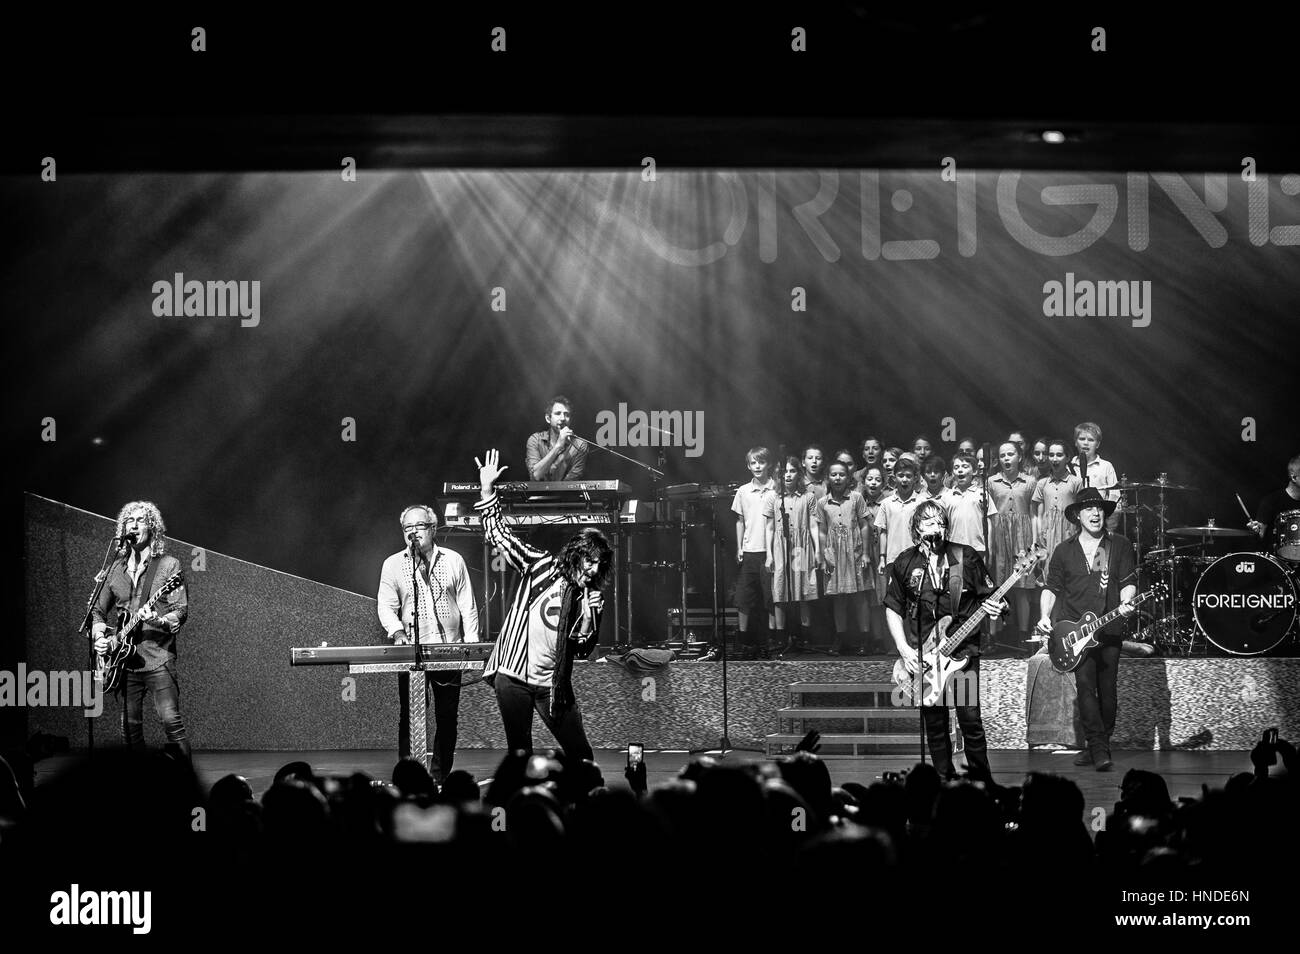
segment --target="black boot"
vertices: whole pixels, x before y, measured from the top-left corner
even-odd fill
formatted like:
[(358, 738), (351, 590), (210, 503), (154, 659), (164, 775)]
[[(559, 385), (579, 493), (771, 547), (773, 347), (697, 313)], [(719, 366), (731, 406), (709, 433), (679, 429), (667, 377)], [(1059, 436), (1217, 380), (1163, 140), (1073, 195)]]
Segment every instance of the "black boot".
[(1101, 772), (1106, 772), (1113, 771), (1114, 765), (1108, 745), (1101, 746), (1094, 750), (1092, 754), (1095, 765), (1096, 771)]

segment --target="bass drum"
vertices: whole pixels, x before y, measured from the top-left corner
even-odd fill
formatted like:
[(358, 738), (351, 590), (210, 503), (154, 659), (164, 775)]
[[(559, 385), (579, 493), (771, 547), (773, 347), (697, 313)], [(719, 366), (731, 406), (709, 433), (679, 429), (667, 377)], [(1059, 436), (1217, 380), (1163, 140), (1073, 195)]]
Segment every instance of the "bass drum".
[(1258, 655), (1268, 652), (1285, 639), (1296, 617), (1296, 592), (1289, 574), (1271, 555), (1241, 552), (1225, 555), (1208, 566), (1200, 576), (1193, 593), (1193, 616), (1197, 627), (1211, 643), (1232, 655)]

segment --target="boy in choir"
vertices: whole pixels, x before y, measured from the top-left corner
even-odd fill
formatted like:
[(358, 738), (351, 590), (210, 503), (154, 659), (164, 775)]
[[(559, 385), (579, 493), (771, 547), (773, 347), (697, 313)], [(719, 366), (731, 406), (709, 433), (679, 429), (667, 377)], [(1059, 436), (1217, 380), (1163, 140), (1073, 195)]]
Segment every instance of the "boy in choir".
[(768, 613), (768, 631), (775, 629), (775, 622), (769, 547), (773, 519), (768, 500), (775, 486), (769, 476), (769, 453), (766, 447), (754, 447), (746, 454), (746, 463), (752, 479), (737, 490), (731, 509), (736, 515), (737, 560), (740, 569), (735, 588), (741, 658), (769, 658), (770, 650), (764, 637), (761, 641), (751, 628), (756, 616)]

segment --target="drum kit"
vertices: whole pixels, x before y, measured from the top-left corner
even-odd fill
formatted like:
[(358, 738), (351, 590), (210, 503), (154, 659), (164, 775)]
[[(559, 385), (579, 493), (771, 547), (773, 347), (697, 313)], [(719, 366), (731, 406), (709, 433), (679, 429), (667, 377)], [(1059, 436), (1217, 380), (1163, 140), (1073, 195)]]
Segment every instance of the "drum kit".
[[(1195, 490), (1190, 486), (1170, 483), (1164, 473), (1155, 482), (1121, 482), (1108, 489), (1121, 489), (1133, 502), (1117, 511), (1136, 518), (1136, 541), (1141, 542), (1143, 511), (1156, 514), (1156, 547), (1139, 556), (1139, 591), (1159, 579), (1167, 584), (1169, 596), (1154, 613), (1137, 613), (1128, 639), (1152, 644), (1166, 656), (1206, 655), (1211, 644), (1231, 656), (1253, 656), (1268, 653), (1289, 637), (1297, 638), (1297, 590), (1300, 586), (1300, 509), (1280, 513), (1276, 525), (1277, 544), (1272, 554), (1257, 551), (1258, 537), (1250, 530), (1218, 526), (1212, 517), (1202, 525), (1166, 527), (1166, 493)], [(1140, 504), (1141, 493), (1157, 492), (1156, 506)], [(1227, 547), (1234, 552), (1209, 552)]]

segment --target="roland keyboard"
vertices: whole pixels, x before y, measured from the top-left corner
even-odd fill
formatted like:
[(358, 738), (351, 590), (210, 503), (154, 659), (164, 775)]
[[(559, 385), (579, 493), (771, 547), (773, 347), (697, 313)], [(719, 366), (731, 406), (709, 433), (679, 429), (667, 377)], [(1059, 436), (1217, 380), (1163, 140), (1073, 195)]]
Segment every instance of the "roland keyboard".
[[(590, 496), (605, 499), (630, 496), (631, 490), (630, 485), (618, 480), (575, 480), (542, 482), (530, 481), (500, 481), (495, 486), (496, 493), (504, 499), (523, 497), (548, 497), (553, 498)], [(444, 482), (442, 493), (444, 497), (478, 496), (480, 492), (479, 481), (467, 482)]]
[[(406, 672), (412, 669), (416, 661), (416, 645), (385, 645), (347, 647), (317, 647), (295, 648), (291, 649), (291, 666), (347, 665), (351, 673), (384, 672)], [(486, 659), (495, 646), (495, 642), (453, 642), (449, 643), (423, 643), (418, 646), (423, 668), (430, 670), (482, 670)]]
[[(653, 506), (645, 501), (625, 501), (616, 514), (609, 511), (535, 510), (502, 513), (501, 518), (503, 524), (509, 527), (561, 526), (598, 526), (647, 524), (653, 522), (654, 517)], [(471, 509), (454, 504), (447, 504), (442, 523), (447, 528), (482, 530), (483, 523), (481, 515)]]

